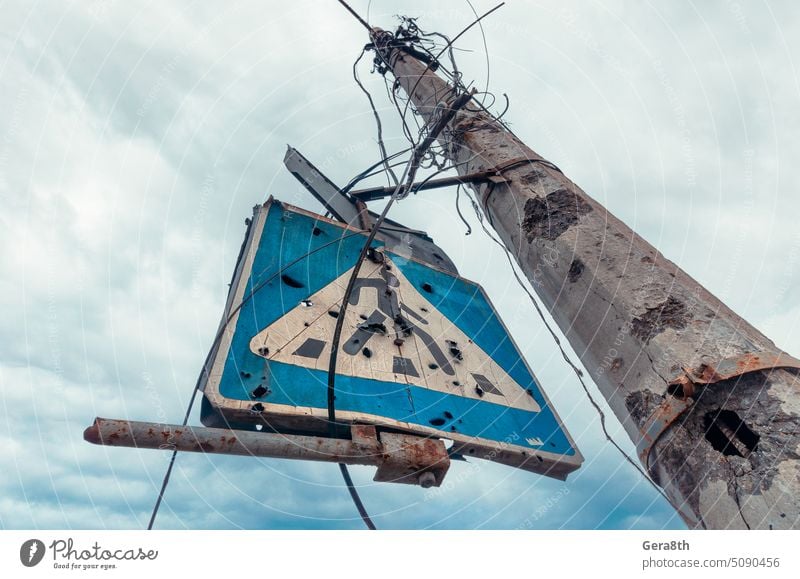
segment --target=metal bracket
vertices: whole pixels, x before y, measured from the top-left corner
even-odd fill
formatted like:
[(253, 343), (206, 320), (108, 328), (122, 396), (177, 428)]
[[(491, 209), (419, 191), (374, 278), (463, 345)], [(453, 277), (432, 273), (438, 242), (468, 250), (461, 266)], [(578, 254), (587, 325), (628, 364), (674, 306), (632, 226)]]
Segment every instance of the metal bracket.
[[(506, 183), (509, 181), (500, 174), (498, 170), (492, 169), (458, 176), (446, 177), (438, 179), (427, 179), (419, 182), (413, 183), (409, 186), (409, 193), (416, 193), (420, 191), (446, 187), (462, 184), (478, 183), (487, 181), (497, 183)], [(355, 198), (364, 201), (369, 201), (386, 198), (395, 192), (396, 187), (379, 186), (352, 191), (351, 190), (350, 195)], [(401, 188), (400, 194), (405, 193)]]
[[(505, 184), (511, 181), (503, 175), (504, 172), (526, 164), (543, 163), (550, 167), (552, 164), (541, 159), (519, 157), (510, 160), (496, 167), (482, 171), (437, 179), (428, 179), (409, 185), (409, 192), (414, 193), (425, 190), (440, 188), (462, 184), (482, 183), (487, 182), (495, 184)], [(378, 186), (349, 192), (352, 197), (366, 202), (387, 197), (394, 193), (395, 187)]]
[(84, 431), (84, 439), (90, 443), (111, 446), (145, 448), (162, 450), (266, 457), (378, 466), (374, 481), (420, 485), (424, 488), (441, 485), (450, 465), (450, 458), (442, 440), (389, 432), (378, 433), (373, 425), (351, 425), (351, 439), (344, 439), (266, 432), (176, 425), (96, 418), (93, 424)]
[(724, 359), (714, 364), (702, 364), (696, 369), (683, 369), (683, 373), (672, 381), (670, 385), (682, 388), (684, 397), (692, 396), (694, 392), (694, 386), (718, 382), (751, 372), (780, 368), (791, 368), (800, 369), (800, 360), (789, 355), (784, 352), (761, 352), (757, 353), (748, 353), (733, 357)]
[(757, 353), (748, 353), (721, 360), (715, 364), (702, 363), (697, 369), (684, 369), (680, 375), (669, 382), (667, 397), (650, 415), (640, 429), (642, 437), (637, 445), (637, 452), (641, 461), (649, 472), (649, 456), (653, 447), (662, 434), (693, 404), (693, 397), (697, 386), (715, 383), (753, 372), (783, 368), (790, 368), (800, 370), (800, 360), (782, 352), (761, 352)]

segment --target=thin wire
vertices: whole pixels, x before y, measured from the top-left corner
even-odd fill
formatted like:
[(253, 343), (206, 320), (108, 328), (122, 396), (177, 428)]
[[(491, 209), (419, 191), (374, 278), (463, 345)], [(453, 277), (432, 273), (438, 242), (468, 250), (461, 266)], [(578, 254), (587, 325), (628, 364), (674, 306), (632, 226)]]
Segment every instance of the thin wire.
[(343, 0), (339, 0), (340, 4), (344, 6), (369, 32), (371, 29), (370, 25), (361, 17)]
[(376, 527), (370, 517), (354, 485), (348, 469), (347, 465), (343, 463), (339, 463), (340, 470), (350, 495), (363, 521), (369, 530), (376, 530)]
[[(343, 192), (349, 191), (354, 185), (363, 180), (378, 175), (382, 174), (386, 172), (386, 167), (361, 175), (351, 184), (349, 182), (348, 186), (342, 189)], [(402, 162), (392, 163), (389, 167), (395, 168), (404, 165), (406, 161), (400, 161)], [(381, 161), (379, 164), (383, 164)]]
[[(372, 165), (351, 179), (341, 190), (344, 194), (348, 192), (359, 182), (367, 177), (375, 175), (377, 173), (370, 173), (375, 169), (386, 162), (395, 158), (411, 150), (414, 147), (408, 147), (384, 159), (382, 159)], [(404, 162), (400, 162), (392, 165), (393, 168), (400, 165)]]
[[(373, 99), (371, 95), (362, 84), (357, 73), (357, 66), (367, 49), (362, 49), (360, 54), (353, 64), (352, 71), (355, 82), (366, 96), (369, 102), (377, 127), (377, 141), (380, 151), (382, 160), (388, 176), (390, 176), (396, 186), (399, 182), (395, 174), (387, 160), (388, 156), (383, 139), (382, 128), (380, 117), (375, 107)], [(346, 6), (345, 2), (341, 2)]]
[(471, 226), (462, 213), (460, 207), (460, 193), (462, 185), (459, 183), (456, 188), (456, 197), (455, 204), (457, 213), (463, 224), (466, 226), (467, 230), (465, 236), (471, 235), (472, 231)]
[[(212, 354), (216, 349), (223, 334), (234, 316), (258, 291), (295, 264), (328, 246), (339, 243), (345, 239), (363, 233), (362, 231), (355, 231), (324, 244), (293, 260), (255, 287), (230, 313), (216, 334), (194, 387), (181, 425), (186, 427), (203, 378), (209, 371), (208, 367)], [(163, 478), (161, 487), (152, 511), (147, 529), (151, 531), (163, 500), (170, 478), (178, 452), (176, 448), (172, 453), (167, 469)]]
[(605, 437), (619, 452), (650, 484), (664, 499), (670, 502), (663, 490), (659, 487), (616, 441), (607, 430), (605, 414), (592, 395), (583, 377), (583, 373), (571, 359), (562, 345), (559, 338), (544, 315), (542, 308), (536, 299), (526, 286), (519, 274), (512, 258), (511, 251), (486, 228), (482, 213), (476, 201), (470, 196), (470, 200), (482, 229), (487, 236), (503, 250), (516, 280), (519, 285), (527, 295), (534, 306), (537, 313), (556, 344), (563, 358), (572, 369), (577, 377), (588, 399), (600, 417), (601, 427)]
[[(353, 291), (358, 274), (369, 249), (379, 229), (395, 199), (402, 185), (398, 182), (392, 195), (372, 229), (363, 246), (351, 274), (347, 284), (337, 318), (332, 340), (328, 371), (327, 398), (328, 419), (330, 436), (334, 437), (336, 428), (335, 397), (335, 385), (336, 369), (340, 339), (343, 329), (345, 314), (349, 298)], [(368, 514), (353, 483), (346, 465), (340, 462), (340, 469), (350, 494), (366, 526), (371, 530), (376, 530), (375, 526)], [(402, 179), (405, 181), (415, 156), (412, 156), (406, 165)]]
[[(384, 81), (387, 91), (389, 91), (394, 105), (400, 117), (404, 134), (406, 138), (410, 143), (415, 144), (406, 116), (400, 106), (398, 98), (402, 99), (402, 95), (399, 95), (396, 89), (398, 85), (394, 83), (391, 92), (388, 88), (388, 82), (384, 75)], [(417, 119), (416, 115), (412, 115), (419, 131), (421, 129), (421, 125)]]
[[(168, 485), (177, 455), (177, 449), (173, 449), (169, 464), (163, 479), (162, 484), (146, 530), (152, 530), (153, 526), (165, 493), (167, 485)], [(182, 422), (182, 426), (186, 426), (195, 401), (199, 383), (199, 379), (193, 390), (187, 409)]]

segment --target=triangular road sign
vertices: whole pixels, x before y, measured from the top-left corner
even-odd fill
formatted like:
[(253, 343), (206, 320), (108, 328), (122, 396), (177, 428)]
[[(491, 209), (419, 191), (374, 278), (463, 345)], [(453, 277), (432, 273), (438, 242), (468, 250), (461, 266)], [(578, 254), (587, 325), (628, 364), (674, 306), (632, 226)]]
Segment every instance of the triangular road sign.
[[(561, 478), (581, 465), (581, 456), (482, 289), (452, 272), (412, 259), (414, 238), (408, 237), (412, 247), (384, 246), (378, 240), (361, 270), (346, 312), (336, 371), (336, 418), (339, 423), (366, 424), (424, 436), (437, 436), (454, 441), (450, 452), (487, 459)], [(265, 427), (280, 432), (327, 433), (327, 376), (332, 336), (348, 279), (366, 238), (364, 232), (273, 200), (256, 208), (236, 268), (223, 321), (205, 368), (203, 423), (212, 426), (224, 423), (240, 428)]]

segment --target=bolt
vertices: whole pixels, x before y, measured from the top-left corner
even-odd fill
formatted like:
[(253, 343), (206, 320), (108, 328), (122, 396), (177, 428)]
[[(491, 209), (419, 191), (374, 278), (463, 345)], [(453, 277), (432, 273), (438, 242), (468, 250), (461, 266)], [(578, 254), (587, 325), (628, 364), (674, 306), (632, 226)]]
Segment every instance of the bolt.
[(418, 478), (418, 484), (423, 488), (430, 488), (436, 484), (436, 478), (433, 472), (427, 471), (420, 474)]

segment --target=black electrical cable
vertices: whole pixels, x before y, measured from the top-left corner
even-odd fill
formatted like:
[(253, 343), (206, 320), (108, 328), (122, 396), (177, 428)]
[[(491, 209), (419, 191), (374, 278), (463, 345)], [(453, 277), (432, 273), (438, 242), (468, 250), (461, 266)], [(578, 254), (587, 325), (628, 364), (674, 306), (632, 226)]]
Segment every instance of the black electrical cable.
[[(343, 296), (331, 342), (331, 354), (329, 359), (327, 399), (329, 430), (332, 437), (336, 432), (335, 389), (336, 371), (339, 346), (344, 325), (346, 310), (362, 265), (371, 247), (374, 240), (395, 200), (399, 198), (403, 190), (408, 190), (412, 185), (421, 161), (428, 149), (441, 131), (458, 111), (473, 97), (469, 94), (462, 94), (454, 99), (451, 105), (431, 127), (426, 137), (415, 149), (404, 170), (402, 177), (370, 232), (353, 267)], [(346, 465), (339, 464), (349, 491), (368, 529), (374, 530), (375, 526), (366, 512), (350, 477)]]
[[(357, 70), (357, 66), (367, 49), (362, 49), (360, 54), (353, 64), (352, 71), (355, 82), (366, 96), (369, 102), (377, 127), (377, 140), (381, 155), (387, 175), (390, 176), (395, 185), (399, 182), (395, 174), (387, 160), (388, 156), (383, 139), (382, 128), (380, 117), (376, 109), (371, 95), (363, 85), (358, 77)], [(346, 7), (346, 3), (342, 2)]]
[[(370, 177), (376, 176), (385, 171), (385, 169), (381, 170), (374, 170), (379, 166), (384, 164), (382, 160), (378, 162), (358, 175), (352, 178), (350, 182), (344, 187), (341, 190), (342, 193), (347, 193), (357, 184), (361, 181)], [(406, 161), (403, 161), (391, 164), (391, 167), (395, 168), (404, 165)], [(404, 152), (408, 152), (407, 148)]]
[[(490, 63), (488, 49), (488, 45), (482, 23), (478, 22), (484, 48), (484, 53), (486, 57), (486, 83), (485, 90), (482, 92), (486, 95), (491, 94), (489, 93), (490, 77)], [(477, 19), (478, 14), (470, 0), (466, 0), (466, 1), (474, 15)], [(485, 104), (485, 97), (481, 102), (482, 107), (488, 108)]]
[[(153, 526), (165, 493), (167, 485), (168, 485), (177, 455), (177, 448), (172, 452), (159, 493), (148, 523), (147, 530), (152, 530)], [(195, 401), (200, 381), (199, 377), (193, 391), (182, 422), (182, 426), (186, 426)]]
[[(407, 140), (414, 145), (415, 143), (405, 115), (401, 109), (400, 104), (398, 101), (398, 92), (396, 89), (397, 85), (393, 83), (391, 93), (391, 99), (400, 117), (404, 134)], [(417, 126), (418, 131), (421, 127), (421, 126), (415, 115), (412, 115)], [(384, 75), (384, 81), (388, 89), (388, 82)]]
[(471, 226), (462, 213), (460, 207), (460, 193), (462, 185), (459, 183), (456, 188), (456, 197), (455, 204), (457, 213), (463, 224), (466, 226), (467, 230), (465, 236), (471, 235), (472, 231)]
[[(435, 137), (445, 126), (441, 121), (445, 118), (449, 121), (458, 109), (464, 106), (471, 95), (462, 95), (456, 99), (452, 109), (434, 124), (426, 139), (418, 145), (414, 143), (405, 121), (405, 115), (401, 115), (407, 135), (415, 150), (404, 171), (403, 179), (398, 180), (388, 164), (387, 155), (382, 138), (382, 126), (372, 98), (358, 78), (356, 70), (356, 66), (363, 54), (363, 49), (353, 66), (354, 80), (368, 97), (378, 129), (378, 142), (382, 157), (381, 162), (395, 182), (395, 191), (373, 227), (353, 270), (344, 295), (334, 334), (328, 374), (328, 415), (331, 435), (335, 434), (335, 372), (339, 341), (343, 327), (344, 313), (360, 268), (373, 241), (390, 208), (401, 189), (401, 181), (408, 179), (406, 189), (413, 183), (413, 178), (423, 158), (432, 144)], [(351, 496), (362, 518), (369, 529), (374, 530), (375, 526), (367, 513), (353, 484), (346, 465), (340, 463), (340, 469)], [(370, 26), (343, 0), (338, 1), (372, 33)]]
[[(329, 360), (327, 391), (327, 403), (329, 427), (329, 433), (332, 438), (336, 435), (335, 390), (335, 380), (339, 346), (341, 338), (347, 305), (362, 265), (379, 229), (395, 199), (396, 194), (401, 189), (401, 184), (397, 183), (395, 190), (372, 229), (363, 246), (354, 266), (344, 293), (341, 306), (339, 310), (331, 343), (331, 352)], [(368, 514), (353, 483), (346, 465), (340, 462), (339, 466), (349, 492), (366, 526), (371, 530), (376, 530), (375, 526)], [(411, 157), (404, 170), (403, 180), (405, 180), (415, 156)]]
[(340, 4), (342, 4), (369, 32), (371, 29), (370, 25), (361, 17), (343, 0), (339, 0)]
[(470, 197), (474, 211), (481, 227), (486, 235), (503, 250), (508, 261), (513, 274), (518, 284), (527, 295), (541, 320), (556, 344), (563, 358), (575, 373), (587, 397), (599, 416), (602, 430), (606, 440), (612, 444), (624, 458), (630, 464), (639, 472), (662, 497), (669, 502), (669, 499), (664, 492), (613, 438), (607, 430), (605, 414), (592, 395), (583, 377), (583, 373), (570, 358), (557, 335), (547, 320), (540, 305), (524, 283), (515, 266), (510, 250), (485, 227), (483, 216), (476, 201)]

